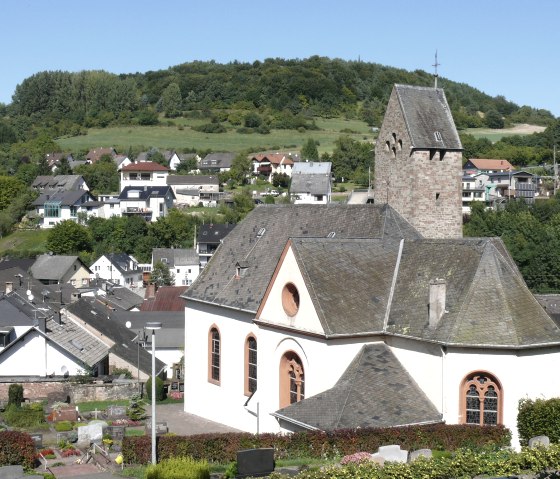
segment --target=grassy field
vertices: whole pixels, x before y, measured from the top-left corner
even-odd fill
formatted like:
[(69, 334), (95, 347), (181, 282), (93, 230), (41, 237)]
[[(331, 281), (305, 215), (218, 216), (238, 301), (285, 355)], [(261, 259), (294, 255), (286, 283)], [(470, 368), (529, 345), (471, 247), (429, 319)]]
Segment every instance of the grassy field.
[(28, 251), (35, 254), (44, 253), (46, 246), (45, 246), (48, 233), (48, 230), (18, 230), (11, 234), (0, 239), (0, 257), (5, 252), (9, 250)]
[(240, 151), (250, 148), (256, 148), (264, 150), (281, 149), (285, 151), (298, 150), (309, 137), (319, 142), (319, 153), (330, 152), (334, 149), (334, 142), (339, 136), (347, 134), (357, 140), (373, 140), (373, 136), (366, 123), (358, 120), (346, 120), (339, 118), (333, 119), (317, 119), (316, 123), (320, 130), (312, 130), (300, 132), (295, 130), (272, 130), (270, 134), (239, 134), (232, 128), (225, 133), (216, 134), (202, 133), (193, 130), (189, 127), (202, 122), (198, 120), (181, 119), (173, 126), (148, 126), (144, 127), (134, 126), (99, 129), (89, 129), (87, 135), (56, 139), (57, 143), (65, 150), (75, 152), (101, 146), (113, 146), (119, 151), (126, 151), (131, 146), (138, 146), (175, 149), (192, 148), (199, 150), (210, 149), (214, 151)]
[(528, 135), (536, 132), (540, 132), (544, 131), (545, 127), (533, 125), (516, 125), (513, 127), (499, 130), (486, 128), (474, 128), (462, 130), (463, 133), (471, 134), (476, 138), (486, 138), (493, 142), (499, 141), (502, 137), (517, 135)]

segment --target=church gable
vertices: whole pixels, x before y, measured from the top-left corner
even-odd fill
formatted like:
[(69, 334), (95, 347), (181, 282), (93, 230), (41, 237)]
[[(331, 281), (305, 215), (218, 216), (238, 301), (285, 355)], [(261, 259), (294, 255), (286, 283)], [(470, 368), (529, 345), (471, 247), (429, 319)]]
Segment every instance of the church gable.
[(297, 329), (304, 332), (323, 335), (325, 332), (316, 311), (315, 306), (293, 251), (292, 242), (288, 241), (256, 316), (256, 321), (261, 321), (269, 325), (275, 325), (280, 327)]

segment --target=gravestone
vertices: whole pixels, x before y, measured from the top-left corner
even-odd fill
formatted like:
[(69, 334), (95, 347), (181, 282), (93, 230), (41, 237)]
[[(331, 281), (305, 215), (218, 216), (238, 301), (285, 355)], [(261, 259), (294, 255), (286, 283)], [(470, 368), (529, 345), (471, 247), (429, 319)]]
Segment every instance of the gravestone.
[(43, 447), (42, 443), (43, 435), (39, 433), (34, 433), (29, 435), (31, 436), (31, 437), (34, 442), (35, 446), (37, 449), (41, 449)]
[(122, 405), (109, 405), (107, 408), (107, 414), (108, 418), (113, 419), (122, 418), (126, 417), (127, 407)]
[(372, 459), (378, 458), (382, 458), (386, 461), (406, 463), (408, 458), (408, 450), (402, 450), (399, 445), (388, 445), (379, 447), (378, 452), (372, 455)]
[(52, 417), (54, 422), (63, 421), (71, 421), (76, 422), (78, 419), (78, 412), (75, 407), (69, 407), (53, 410)]
[(539, 447), (549, 447), (550, 443), (550, 439), (546, 436), (544, 435), (540, 435), (542, 436), (537, 436), (530, 439), (529, 438), (528, 444), (530, 448)]
[(121, 441), (124, 437), (125, 431), (125, 427), (123, 426), (108, 426), (106, 429), (106, 433), (110, 435), (113, 440)]
[(424, 457), (428, 459), (432, 458), (432, 453), (431, 449), (421, 449), (413, 451), (412, 451), (409, 458), (409, 462), (413, 462), (415, 460), (420, 457)]
[(103, 433), (104, 429), (109, 425), (104, 421), (92, 421), (87, 425), (78, 427), (78, 445), (84, 445), (89, 446), (92, 442), (98, 443), (102, 443)]
[[(156, 422), (156, 435), (159, 435), (168, 433), (168, 423), (166, 422)], [(152, 428), (151, 418), (146, 419), (145, 430), (146, 435), (151, 435), (151, 426)]]
[(274, 470), (274, 448), (258, 448), (256, 449), (251, 449), (241, 450), (237, 452), (237, 461), (238, 473), (236, 477), (240, 478), (249, 477), (258, 477), (270, 475)]

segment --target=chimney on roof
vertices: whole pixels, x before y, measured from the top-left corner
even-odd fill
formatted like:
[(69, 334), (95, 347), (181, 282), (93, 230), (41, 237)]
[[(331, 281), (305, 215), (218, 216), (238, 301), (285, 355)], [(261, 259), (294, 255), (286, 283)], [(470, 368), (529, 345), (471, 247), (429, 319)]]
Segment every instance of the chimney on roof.
[(61, 312), (60, 311), (56, 311), (58, 312), (55, 312), (54, 319), (55, 322), (60, 325), (62, 324), (61, 316)]
[(46, 333), (46, 319), (45, 317), (41, 317), (37, 320), (38, 322), (37, 327), (41, 332)]
[(13, 283), (11, 282), (6, 282), (5, 287), (5, 294), (8, 294), (12, 292), (13, 290)]
[(429, 291), (429, 302), (428, 306), (429, 310), (429, 327), (433, 329), (437, 327), (439, 324), (445, 311), (446, 301), (446, 281), (443, 279), (439, 279), (430, 280)]
[(71, 295), (71, 303), (73, 303), (79, 300), (81, 296), (81, 293), (77, 292), (73, 292)]
[(156, 288), (156, 284), (154, 283), (149, 283), (147, 287), (145, 296), (147, 299), (151, 299), (155, 298)]

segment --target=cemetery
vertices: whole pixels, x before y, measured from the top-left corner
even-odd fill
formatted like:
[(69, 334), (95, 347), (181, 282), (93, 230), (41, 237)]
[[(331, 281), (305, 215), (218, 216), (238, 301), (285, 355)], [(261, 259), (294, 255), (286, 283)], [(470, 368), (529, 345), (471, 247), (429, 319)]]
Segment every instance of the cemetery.
[[(184, 436), (170, 434), (169, 419), (152, 424), (139, 397), (134, 394), (126, 404), (121, 401), (96, 403), (96, 407), (83, 407), (61, 402), (22, 402), (21, 392), (15, 384), (0, 413), (0, 477), (20, 478), (19, 471), (35, 472), (36, 477), (66, 477), (102, 471), (116, 475), (129, 471), (135, 477), (172, 477), (170, 470), (185, 470), (185, 477), (201, 478), (266, 477), (273, 473), (278, 478), (296, 476), (300, 479), (342, 478), (359, 476), (374, 479), (395, 479), (403, 477), (445, 478), (462, 477), (509, 478), (532, 479), (538, 477), (555, 477), (560, 466), (560, 447), (558, 440), (560, 418), (554, 416), (558, 400), (527, 401), (520, 405), (519, 426), (524, 447), (519, 452), (509, 448), (511, 432), (502, 426), (474, 426), (435, 424), (394, 428), (370, 428), (330, 431), (302, 431), (291, 434), (209, 433)], [(151, 465), (150, 452), (152, 429), (156, 427), (157, 465)], [(548, 420), (539, 421), (541, 416)]]

